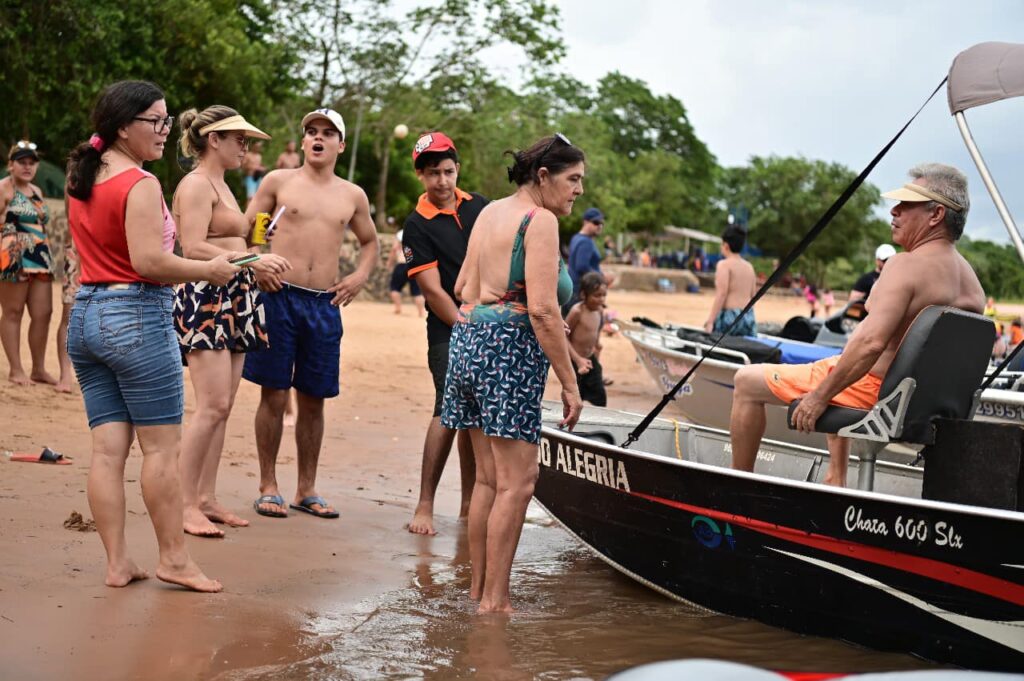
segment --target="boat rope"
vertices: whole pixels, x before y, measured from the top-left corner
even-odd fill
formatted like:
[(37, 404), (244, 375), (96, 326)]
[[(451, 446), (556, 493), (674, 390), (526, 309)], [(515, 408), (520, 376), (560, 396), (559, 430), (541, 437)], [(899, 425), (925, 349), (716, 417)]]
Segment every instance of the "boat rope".
[(870, 173), (896, 142), (924, 108), (946, 83), (947, 79), (945, 76), (919, 108), (896, 134), (876, 155), (861, 172), (845, 189), (801, 240), (781, 261), (779, 265), (736, 317), (730, 326), (715, 339), (710, 347), (675, 385), (628, 435), (621, 447), (627, 448), (637, 441), (650, 424), (675, 397), (703, 362), (730, 332), (744, 319), (747, 312), (780, 280), (782, 276), (816, 239), (862, 184)]
[(674, 442), (676, 455), (679, 460), (683, 460), (680, 444), (679, 436), (680, 432), (680, 424), (675, 418), (671, 419), (674, 427)]
[(989, 387), (1002, 371), (1014, 360), (1024, 347), (1024, 342), (1017, 345), (997, 367), (995, 371), (987, 377), (987, 378), (980, 387), (981, 392), (989, 388)]

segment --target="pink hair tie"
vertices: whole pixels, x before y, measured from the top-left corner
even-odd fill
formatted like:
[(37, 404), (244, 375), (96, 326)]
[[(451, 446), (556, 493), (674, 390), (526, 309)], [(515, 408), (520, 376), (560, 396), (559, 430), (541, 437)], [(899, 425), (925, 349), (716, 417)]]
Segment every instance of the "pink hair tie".
[(90, 146), (98, 152), (102, 152), (106, 145), (102, 139), (98, 134), (95, 133), (90, 137), (89, 142)]

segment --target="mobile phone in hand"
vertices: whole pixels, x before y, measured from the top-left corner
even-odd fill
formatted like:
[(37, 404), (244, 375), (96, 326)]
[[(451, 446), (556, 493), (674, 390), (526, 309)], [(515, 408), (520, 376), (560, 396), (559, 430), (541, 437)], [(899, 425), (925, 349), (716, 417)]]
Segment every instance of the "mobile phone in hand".
[(232, 264), (240, 267), (246, 265), (250, 264), (260, 259), (260, 255), (253, 253), (228, 261)]

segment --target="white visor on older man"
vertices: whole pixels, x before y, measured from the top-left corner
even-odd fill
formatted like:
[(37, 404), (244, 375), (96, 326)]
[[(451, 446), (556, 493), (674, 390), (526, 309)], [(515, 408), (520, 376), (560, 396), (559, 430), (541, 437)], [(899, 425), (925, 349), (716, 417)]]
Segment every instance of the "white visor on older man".
[(272, 137), (249, 123), (240, 115), (235, 115), (220, 120), (205, 126), (199, 130), (199, 134), (204, 136), (212, 132), (241, 132), (247, 137), (269, 140)]
[(923, 202), (934, 201), (958, 213), (963, 211), (963, 206), (949, 198), (922, 185), (912, 183), (908, 183), (899, 188), (886, 192), (881, 195), (884, 198), (897, 201), (916, 202)]

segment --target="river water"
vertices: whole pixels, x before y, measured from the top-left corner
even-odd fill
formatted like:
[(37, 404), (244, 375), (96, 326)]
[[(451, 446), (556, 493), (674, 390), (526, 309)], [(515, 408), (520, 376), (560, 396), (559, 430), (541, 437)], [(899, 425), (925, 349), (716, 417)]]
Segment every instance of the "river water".
[(698, 657), (724, 659), (775, 669), (854, 672), (924, 668), (929, 664), (908, 656), (875, 652), (833, 640), (804, 637), (747, 620), (695, 612), (648, 589), (615, 571), (575, 541), (535, 505), (531, 505), (512, 573), (513, 602), (519, 611), (510, 617), (475, 615), (475, 605), (467, 598), (470, 568), (464, 528), (422, 541), (420, 555), (403, 557), (414, 566), (407, 586), (342, 609), (311, 613), (301, 634), (308, 657), (302, 660), (224, 673), (217, 679), (275, 681), (286, 679), (493, 679), (498, 681), (588, 679), (602, 679), (615, 671), (658, 660)]

